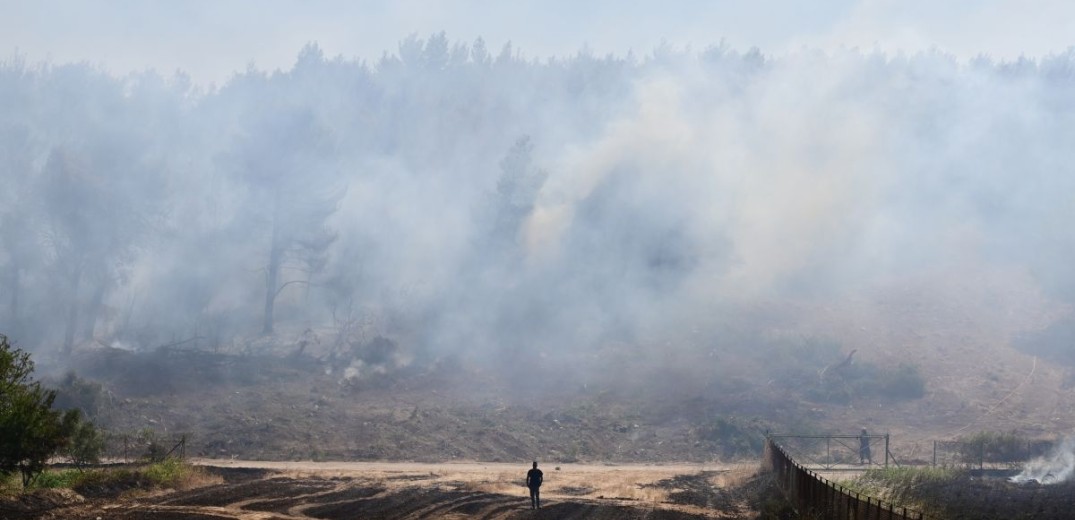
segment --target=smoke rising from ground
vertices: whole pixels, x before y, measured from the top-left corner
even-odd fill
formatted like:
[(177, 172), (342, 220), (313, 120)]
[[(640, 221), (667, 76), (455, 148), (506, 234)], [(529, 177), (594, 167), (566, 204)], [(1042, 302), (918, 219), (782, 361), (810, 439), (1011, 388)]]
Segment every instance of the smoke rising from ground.
[(84, 64), (29, 63), (16, 55), (0, 66), (0, 161), (5, 189), (0, 200), (0, 329), (32, 349), (63, 350), (95, 343), (146, 349), (190, 338), (217, 348), (271, 331), (297, 336), (307, 329), (323, 335), (350, 325), (396, 340), (421, 355), (573, 356), (618, 344), (682, 345), (671, 340), (693, 330), (704, 344), (714, 335), (713, 312), (736, 304), (790, 298), (825, 301), (915, 276), (1000, 270), (1029, 274), (1035, 289), (1070, 302), (1071, 205), (1074, 56), (1068, 53), (1014, 61), (958, 60), (941, 52), (899, 53), (806, 50), (778, 57), (720, 46), (697, 52), (661, 48), (644, 57), (576, 55), (544, 61), (522, 59), (517, 49), (451, 41), (442, 34), (402, 40), (398, 50), (373, 63), (325, 56), (316, 45), (303, 48), (291, 70), (269, 73), (253, 68), (212, 90), (149, 72), (119, 78)]
[(1010, 479), (1014, 482), (1019, 483), (1037, 482), (1043, 484), (1055, 484), (1065, 482), (1070, 479), (1075, 470), (1075, 439), (1067, 438), (1052, 451), (1048, 456), (1037, 458), (1026, 463), (1022, 472)]

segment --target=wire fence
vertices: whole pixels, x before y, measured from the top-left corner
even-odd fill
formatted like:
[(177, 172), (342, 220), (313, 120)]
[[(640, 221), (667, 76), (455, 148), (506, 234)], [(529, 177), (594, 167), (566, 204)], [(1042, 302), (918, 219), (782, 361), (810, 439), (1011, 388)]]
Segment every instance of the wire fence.
[(149, 430), (130, 433), (110, 433), (106, 435), (103, 452), (104, 458), (125, 463), (138, 462), (158, 462), (170, 458), (186, 459), (187, 434), (167, 435), (161, 435)]
[(923, 513), (903, 507), (893, 505), (848, 489), (825, 478), (795, 462), (775, 440), (767, 437), (762, 461), (774, 474), (777, 484), (802, 518), (813, 519), (854, 520), (931, 520)]
[(933, 441), (931, 466), (939, 467), (986, 470), (984, 469), (1004, 469), (1013, 470), (1020, 469), (1029, 460), (1047, 455), (1056, 445), (1055, 441), (1024, 439), (1013, 436), (980, 434), (966, 439), (947, 441)]
[(850, 472), (860, 472), (870, 469), (887, 468), (890, 463), (899, 466), (898, 462), (889, 449), (889, 434), (877, 435), (862, 434), (858, 435), (776, 435), (772, 434), (767, 437), (782, 447), (783, 451), (809, 469), (831, 472), (845, 471)]

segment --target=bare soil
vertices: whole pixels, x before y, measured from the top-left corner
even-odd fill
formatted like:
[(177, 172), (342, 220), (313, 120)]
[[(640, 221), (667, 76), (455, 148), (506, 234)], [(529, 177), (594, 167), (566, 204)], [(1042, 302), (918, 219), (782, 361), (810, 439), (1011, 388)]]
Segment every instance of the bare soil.
[(545, 468), (546, 481), (542, 488), (542, 509), (530, 510), (528, 493), (520, 480), (528, 467), (502, 464), (460, 463), (429, 464), (407, 463), (255, 463), (233, 462), (223, 466), (207, 466), (209, 472), (220, 477), (218, 483), (183, 490), (141, 495), (134, 492), (118, 498), (85, 499), (72, 496), (25, 510), (1, 509), (5, 518), (20, 519), (196, 519), (325, 520), (362, 518), (383, 519), (460, 518), (509, 519), (517, 518), (642, 519), (754, 518), (745, 489), (757, 469), (748, 467), (633, 466), (600, 466), (578, 465)]

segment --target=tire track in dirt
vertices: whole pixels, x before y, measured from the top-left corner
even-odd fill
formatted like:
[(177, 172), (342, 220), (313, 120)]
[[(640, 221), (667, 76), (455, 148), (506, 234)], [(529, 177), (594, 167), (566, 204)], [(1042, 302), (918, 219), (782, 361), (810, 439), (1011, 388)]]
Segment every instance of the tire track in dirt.
[(314, 480), (296, 480), (285, 477), (276, 477), (267, 479), (221, 485), (176, 492), (163, 497), (154, 503), (161, 505), (169, 505), (235, 506), (237, 496), (245, 500), (288, 498), (334, 489), (338, 485), (330, 481)]
[(376, 495), (383, 492), (385, 488), (375, 488), (355, 487), (353, 481), (349, 481), (339, 482), (325, 490), (304, 494), (293, 494), (283, 498), (274, 498), (266, 499), (262, 497), (231, 503), (229, 507), (248, 511), (269, 512), (279, 514), (287, 514), (290, 518), (305, 519), (310, 519), (301, 511), (313, 504), (341, 501), (341, 497), (352, 498), (364, 498)]
[(522, 505), (517, 498), (503, 495), (475, 492), (471, 492), (462, 498), (444, 503), (438, 503), (426, 509), (416, 512), (404, 520), (416, 520), (426, 518), (435, 518), (453, 513), (474, 517), (483, 514), (489, 506), (511, 503)]
[(365, 487), (357, 486), (352, 483), (345, 483), (340, 485), (335, 489), (325, 492), (277, 500), (251, 503), (240, 507), (246, 509), (264, 511), (285, 512), (293, 517), (306, 519), (318, 517), (306, 515), (309, 510), (320, 507), (329, 508), (345, 504), (351, 504), (383, 494), (387, 491), (382, 487)]
[[(687, 506), (668, 502), (668, 498), (652, 494), (653, 478), (669, 474), (681, 476), (656, 482), (679, 489), (689, 479), (710, 482), (709, 472), (689, 476), (657, 470), (644, 476), (625, 478), (614, 469), (606, 479), (596, 470), (570, 475), (575, 479), (592, 479), (611, 481), (612, 489), (624, 494), (611, 499), (552, 494), (544, 501), (542, 510), (529, 509), (529, 499), (521, 494), (504, 492), (506, 475), (498, 471), (487, 471), (469, 476), (448, 470), (437, 471), (408, 467), (381, 473), (331, 473), (325, 476), (298, 471), (285, 475), (271, 472), (251, 478), (242, 475), (233, 479), (226, 474), (224, 483), (148, 497), (119, 499), (111, 503), (100, 501), (50, 512), (41, 518), (69, 518), (73, 520), (94, 520), (98, 517), (114, 520), (134, 520), (190, 518), (196, 520), (316, 520), (387, 519), (417, 520), (431, 518), (505, 520), (526, 519), (609, 520), (682, 520), (729, 517), (729, 508), (718, 506), (710, 500)], [(634, 498), (626, 498), (633, 488), (645, 492)], [(564, 485), (578, 482), (565, 480)]]

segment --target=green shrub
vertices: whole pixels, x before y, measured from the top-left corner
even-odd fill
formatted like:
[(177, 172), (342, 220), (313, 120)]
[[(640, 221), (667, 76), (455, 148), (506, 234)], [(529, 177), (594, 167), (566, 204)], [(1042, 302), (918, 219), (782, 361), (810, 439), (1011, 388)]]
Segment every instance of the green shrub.
[(168, 488), (177, 486), (192, 476), (194, 472), (194, 467), (176, 458), (168, 458), (158, 462), (146, 466), (142, 471), (143, 475), (153, 484), (159, 487)]
[(34, 367), (29, 354), (10, 345), (6, 336), (0, 335), (0, 474), (7, 475), (17, 472), (21, 475), (23, 487), (27, 486), (45, 469), (47, 461), (65, 447), (81, 423), (81, 413), (77, 410), (60, 411), (52, 409), (56, 393), (43, 387), (31, 377)]
[(77, 469), (65, 469), (63, 470), (48, 470), (44, 471), (36, 477), (30, 487), (33, 488), (72, 488), (76, 486), (85, 478), (87, 474)]
[(77, 492), (87, 497), (104, 498), (114, 498), (132, 490), (146, 490), (170, 488), (179, 489), (186, 487), (199, 476), (204, 475), (204, 470), (186, 463), (178, 459), (170, 458), (163, 461), (138, 467), (98, 469), (87, 471), (74, 481), (71, 487)]
[(138, 432), (137, 437), (137, 442), (144, 446), (145, 450), (140, 457), (143, 461), (153, 463), (164, 461), (168, 454), (168, 448), (165, 444), (164, 440), (160, 438), (156, 431), (151, 428), (146, 428)]
[(63, 450), (63, 454), (79, 469), (88, 464), (98, 463), (105, 446), (105, 438), (92, 422), (83, 422), (74, 428), (69, 444)]

